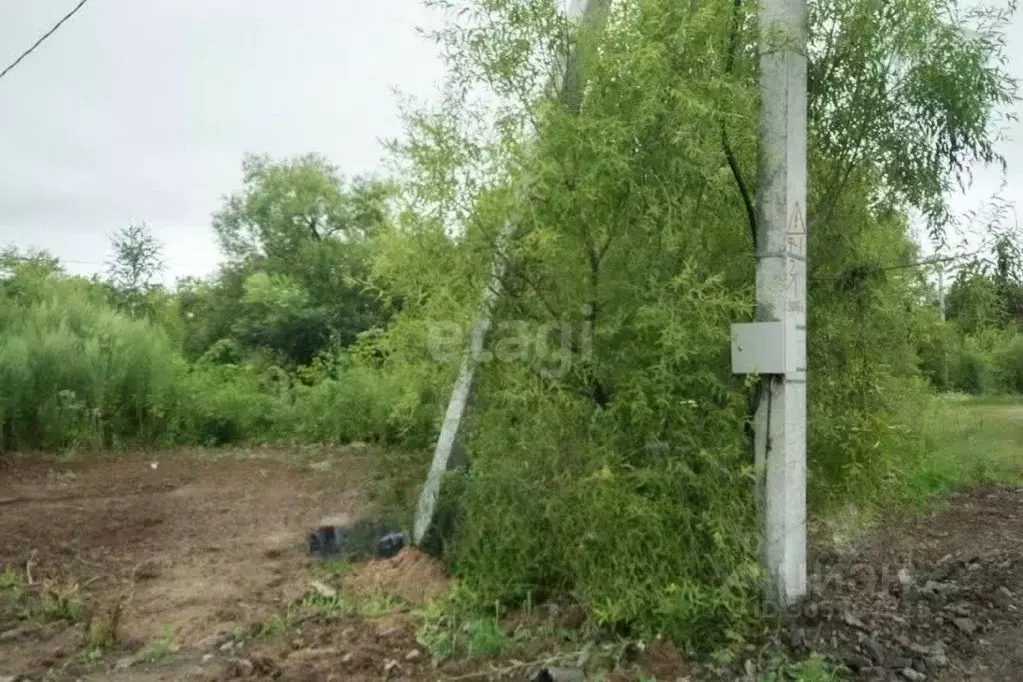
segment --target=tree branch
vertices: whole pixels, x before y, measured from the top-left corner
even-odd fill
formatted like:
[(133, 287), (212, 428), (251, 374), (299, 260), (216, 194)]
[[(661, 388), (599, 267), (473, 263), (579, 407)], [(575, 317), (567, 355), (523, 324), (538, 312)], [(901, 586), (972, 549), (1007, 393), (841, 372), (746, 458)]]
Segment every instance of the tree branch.
[[(721, 144), (729, 167), (742, 199), (746, 213), (753, 244), (755, 250), (757, 247), (757, 220), (752, 198), (740, 168), (738, 160), (732, 148), (724, 121), (720, 123), (721, 135)], [(728, 48), (725, 65), (725, 74), (730, 75), (733, 69), (738, 42), (739, 25), (742, 0), (734, 0)]]

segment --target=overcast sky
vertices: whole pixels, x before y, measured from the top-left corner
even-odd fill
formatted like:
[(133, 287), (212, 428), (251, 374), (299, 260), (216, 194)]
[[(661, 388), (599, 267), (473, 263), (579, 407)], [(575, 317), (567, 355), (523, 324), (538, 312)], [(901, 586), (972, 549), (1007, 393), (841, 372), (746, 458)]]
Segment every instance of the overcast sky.
[[(444, 75), (434, 47), (414, 31), (435, 18), (415, 0), (93, 0), (37, 51), (0, 82), (0, 244), (39, 245), (59, 255), (74, 272), (94, 272), (107, 259), (108, 234), (132, 220), (147, 221), (164, 241), (171, 277), (211, 272), (218, 260), (209, 221), (222, 195), (239, 189), (241, 160), (246, 151), (285, 155), (321, 152), (348, 174), (379, 170), (382, 151), (379, 140), (400, 134), (394, 90), (428, 98)], [(0, 65), (5, 66), (74, 6), (77, 0), (0, 0)]]
[[(264, 152), (279, 156), (321, 151), (349, 174), (379, 170), (382, 152), (379, 140), (400, 134), (394, 90), (429, 98), (443, 75), (434, 47), (415, 33), (415, 27), (437, 20), (415, 0), (93, 0), (61, 30), (0, 83), (0, 244), (36, 245), (53, 251), (75, 272), (95, 272), (107, 258), (108, 234), (132, 220), (148, 222), (165, 243), (170, 278), (212, 272), (219, 257), (210, 231), (210, 217), (222, 196), (239, 188), (241, 157), (247, 152)], [(0, 0), (0, 67), (8, 64), (75, 4), (75, 0)], [(1010, 162), (1007, 195), (1023, 213), (1023, 128), (1016, 123), (1003, 150)], [(982, 171), (970, 196), (955, 203), (960, 207), (980, 205), (998, 189), (1000, 175)], [(1013, 41), (1013, 75), (1023, 79), (1023, 40)], [(1023, 18), (1016, 16), (1013, 34), (1023, 37)]]

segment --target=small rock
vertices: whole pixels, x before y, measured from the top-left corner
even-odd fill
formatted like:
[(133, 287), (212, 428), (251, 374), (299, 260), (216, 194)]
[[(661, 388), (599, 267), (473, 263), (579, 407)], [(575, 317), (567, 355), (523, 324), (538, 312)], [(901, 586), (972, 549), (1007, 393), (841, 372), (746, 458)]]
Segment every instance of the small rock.
[(857, 671), (862, 671), (873, 667), (873, 662), (868, 657), (856, 654), (852, 654), (844, 658), (847, 666)]
[(128, 669), (132, 666), (138, 661), (133, 657), (125, 657), (127, 658), (122, 658), (117, 661), (114, 667), (115, 671), (119, 671)]
[(975, 633), (977, 628), (976, 623), (972, 620), (968, 618), (953, 618), (953, 623), (963, 634), (971, 635)]
[(959, 589), (957, 585), (953, 583), (940, 582), (932, 580), (928, 580), (923, 587), (921, 591), (932, 594), (943, 595), (957, 591)]
[(925, 658), (928, 667), (935, 669), (941, 669), (946, 667), (949, 665), (949, 661), (947, 657), (944, 653), (938, 653)]
[(881, 666), (885, 665), (885, 648), (874, 639), (869, 638), (863, 641), (863, 644), (870, 653), (872, 658), (874, 658), (874, 662)]
[(204, 663), (208, 663), (214, 659), (214, 655), (212, 654), (206, 653), (202, 658), (202, 662)]
[(390, 659), (385, 662), (384, 669), (385, 674), (389, 675), (392, 671), (399, 670), (399, 672), (401, 667), (398, 662), (392, 659)]
[(903, 677), (912, 682), (918, 682), (926, 679), (926, 675), (915, 670), (907, 667), (900, 671), (900, 673)]
[(912, 659), (904, 657), (889, 657), (887, 660), (887, 664), (890, 669), (897, 670), (912, 668)]
[(804, 628), (794, 628), (790, 633), (790, 646), (794, 649), (801, 649), (805, 647), (806, 643), (806, 634)]
[(332, 598), (337, 596), (337, 591), (330, 587), (319, 581), (312, 581), (310, 584), (314, 591), (320, 595), (327, 598)]
[[(10, 641), (21, 637), (31, 632), (35, 628), (30, 625), (25, 625), (23, 626), (17, 627), (7, 631), (0, 633), (0, 642)], [(0, 678), (0, 682), (4, 679)]]
[(232, 659), (229, 662), (232, 672), (238, 677), (248, 677), (252, 675), (255, 669), (254, 663), (247, 659), (238, 658), (236, 659)]
[(422, 657), (422, 653), (417, 649), (412, 649), (406, 654), (405, 659), (406, 661), (413, 662), (418, 660)]
[(234, 646), (234, 642), (230, 641), (227, 641), (220, 646), (219, 649), (222, 652), (229, 652), (233, 650)]
[(908, 569), (904, 567), (899, 569), (897, 576), (899, 584), (903, 586), (904, 588), (912, 585), (913, 581), (912, 575)]
[(867, 632), (868, 628), (860, 619), (850, 612), (846, 612), (843, 617), (844, 622), (848, 625)]
[(965, 604), (956, 604), (949, 607), (948, 606), (948, 610), (956, 615), (964, 617), (970, 617), (970, 612), (969, 607)]
[(351, 663), (354, 659), (354, 654), (350, 652), (345, 654), (342, 658), (342, 663), (346, 664), (346, 665)]
[(138, 565), (134, 572), (135, 577), (140, 580), (149, 580), (157, 578), (161, 575), (162, 572), (160, 562), (153, 560), (147, 560)]
[(1006, 609), (1012, 605), (1013, 596), (1010, 590), (1004, 586), (1000, 586), (993, 594), (991, 598), (993, 603), (1003, 609)]

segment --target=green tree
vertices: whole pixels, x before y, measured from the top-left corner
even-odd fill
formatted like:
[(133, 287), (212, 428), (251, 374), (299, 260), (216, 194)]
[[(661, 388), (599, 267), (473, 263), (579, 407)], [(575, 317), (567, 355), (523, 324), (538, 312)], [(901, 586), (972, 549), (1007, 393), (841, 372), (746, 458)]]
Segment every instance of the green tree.
[[(483, 366), (467, 441), (473, 460), (464, 497), (465, 523), (454, 540), (454, 570), (485, 600), (517, 601), (538, 592), (567, 591), (584, 601), (597, 620), (666, 633), (697, 648), (717, 642), (724, 625), (747, 617), (757, 578), (750, 461), (742, 427), (747, 412), (746, 387), (729, 375), (728, 324), (753, 314), (753, 212), (757, 118), (755, 21), (742, 4), (653, 0), (610, 4), (602, 28), (569, 29), (548, 0), (434, 2), (456, 19), (436, 34), (452, 67), (445, 95), (437, 110), (407, 112), (408, 135), (392, 144), (403, 183), (399, 231), (375, 257), (375, 275), (402, 294), (407, 305), (386, 336), (390, 362), (429, 362), (430, 333), (446, 320), (470, 321), (489, 273), (496, 237), (509, 219), (517, 225), (495, 318), (493, 349), (500, 356), (502, 329), (532, 329), (538, 351)], [(1004, 67), (1004, 15), (974, 13), (946, 0), (824, 0), (812, 3), (810, 73), (810, 289), (814, 502), (840, 495), (851, 486), (880, 491), (913, 443), (906, 435), (917, 378), (915, 343), (926, 321), (918, 314), (926, 283), (911, 267), (919, 255), (908, 230), (910, 212), (922, 211), (939, 237), (945, 220), (944, 193), (971, 163), (996, 161), (992, 116), (1014, 93)], [(550, 97), (545, 86), (566, 43), (575, 44), (584, 82), (574, 102)]]
[(244, 190), (225, 199), (222, 209), (215, 215), (214, 228), (228, 262), (211, 285), (187, 284), (181, 292), (187, 323), (202, 339), (191, 352), (202, 352), (218, 339), (230, 336), (248, 348), (266, 350), (287, 364), (305, 364), (331, 344), (346, 346), (354, 342), (359, 333), (386, 322), (388, 304), (367, 288), (368, 259), (371, 243), (389, 230), (391, 186), (386, 183), (368, 178), (343, 179), (333, 166), (317, 154), (276, 161), (264, 156), (247, 156), (243, 163)]
[(159, 240), (145, 223), (137, 223), (123, 228), (110, 237), (113, 256), (107, 267), (108, 283), (120, 308), (133, 318), (145, 317), (152, 313), (153, 309), (149, 297), (156, 287), (154, 280), (162, 274), (164, 267), (162, 256), (163, 247)]

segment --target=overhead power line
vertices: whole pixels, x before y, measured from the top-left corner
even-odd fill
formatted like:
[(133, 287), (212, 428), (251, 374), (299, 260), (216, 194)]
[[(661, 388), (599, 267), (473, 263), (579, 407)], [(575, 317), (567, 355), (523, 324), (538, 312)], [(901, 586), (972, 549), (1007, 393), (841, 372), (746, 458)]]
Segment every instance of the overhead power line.
[(4, 77), (30, 55), (45, 41), (50, 37), (87, 4), (88, 0), (81, 0), (78, 4), (30, 47), (0, 73), (0, 80)]

